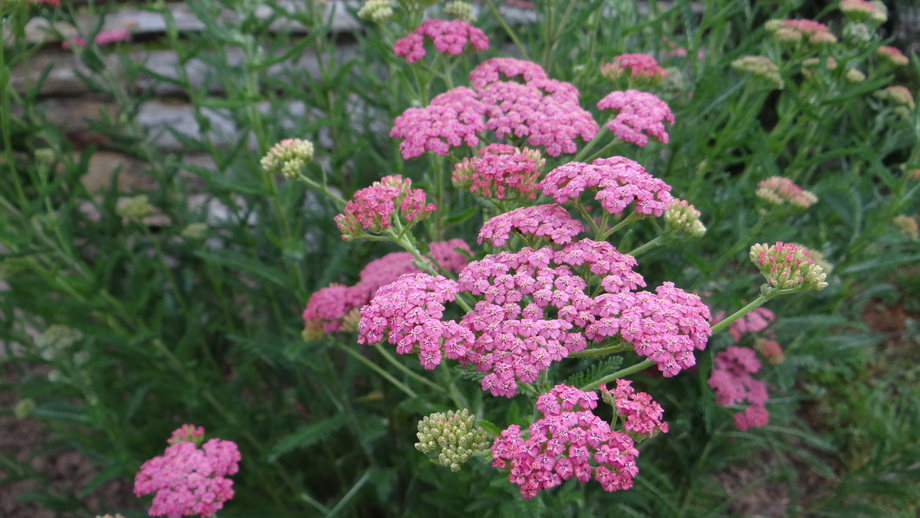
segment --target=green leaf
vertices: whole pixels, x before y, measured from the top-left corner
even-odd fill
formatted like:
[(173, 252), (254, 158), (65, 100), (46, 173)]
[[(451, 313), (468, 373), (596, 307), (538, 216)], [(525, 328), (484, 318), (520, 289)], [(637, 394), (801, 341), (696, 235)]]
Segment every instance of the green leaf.
[(258, 260), (230, 250), (213, 251), (207, 250), (200, 250), (195, 252), (196, 256), (210, 263), (228, 267), (250, 275), (256, 278), (268, 281), (282, 287), (288, 287), (288, 283), (286, 279), (276, 271), (266, 266)]
[(471, 218), (471, 217), (479, 212), (479, 207), (473, 206), (461, 212), (447, 216), (442, 223), (444, 227), (461, 224), (465, 222)]
[(275, 446), (269, 454), (268, 461), (272, 462), (276, 460), (281, 456), (293, 450), (304, 448), (323, 440), (327, 438), (343, 426), (346, 421), (346, 417), (342, 414), (337, 414), (330, 418), (308, 425), (304, 425), (294, 432), (282, 438)]

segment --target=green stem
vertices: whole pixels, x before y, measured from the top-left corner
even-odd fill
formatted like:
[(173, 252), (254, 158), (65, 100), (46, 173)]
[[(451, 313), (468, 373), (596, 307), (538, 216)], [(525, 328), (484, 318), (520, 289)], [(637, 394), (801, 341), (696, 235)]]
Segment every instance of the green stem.
[(623, 369), (579, 388), (579, 390), (586, 391), (593, 391), (600, 385), (622, 378), (628, 375), (645, 369), (655, 364), (656, 363), (648, 359), (644, 361), (627, 368)]
[(651, 240), (627, 253), (635, 258), (642, 253), (646, 252), (652, 248), (665, 244), (670, 236), (669, 232), (655, 237)]
[(531, 61), (527, 50), (518, 37), (516, 33), (507, 23), (504, 18), (500, 13), (492, 0), (485, 0), (494, 17), (499, 23), (521, 53), (523, 60)]
[(398, 380), (385, 370), (368, 359), (358, 352), (353, 350), (352, 348), (336, 342), (336, 347), (344, 351), (379, 374), (385, 379), (412, 398), (416, 398), (417, 394), (404, 384)]
[(591, 357), (596, 356), (603, 356), (632, 350), (634, 346), (628, 343), (618, 343), (620, 344), (604, 347), (584, 350), (577, 353), (573, 353), (568, 355), (569, 358)]
[(711, 327), (712, 333), (715, 333), (720, 331), (736, 320), (740, 318), (763, 304), (778, 294), (778, 292), (773, 292), (768, 296), (762, 295), (736, 312)]
[(431, 381), (408, 368), (391, 355), (382, 345), (378, 343), (372, 346), (390, 363), (396, 367), (396, 368), (410, 377), (440, 392), (444, 392), (445, 388)]

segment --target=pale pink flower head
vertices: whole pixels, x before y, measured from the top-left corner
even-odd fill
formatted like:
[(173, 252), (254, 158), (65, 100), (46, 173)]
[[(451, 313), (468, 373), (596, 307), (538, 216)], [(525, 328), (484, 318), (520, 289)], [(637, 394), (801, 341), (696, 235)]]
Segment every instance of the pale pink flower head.
[(365, 345), (381, 342), (386, 337), (389, 343), (396, 346), (397, 354), (417, 354), (423, 369), (433, 369), (445, 358), (458, 360), (466, 356), (468, 347), (473, 339), (472, 333), (452, 320), (442, 321), (446, 302), (453, 301), (458, 290), (457, 283), (442, 276), (433, 276), (420, 272), (402, 275), (395, 281), (379, 289), (369, 303), (361, 309), (358, 331), (358, 343)]
[(539, 151), (527, 148), (520, 149), (506, 144), (490, 144), (478, 151), (478, 157), (466, 158), (455, 166), (452, 176), (453, 186), (487, 199), (536, 199), (538, 192), (536, 184), (545, 161)]
[[(211, 516), (221, 509), (224, 503), (234, 496), (233, 483), (228, 477), (236, 473), (241, 457), (236, 444), (230, 440), (210, 439), (200, 448), (188, 440), (181, 440), (167, 447), (163, 455), (149, 460), (142, 465), (135, 478), (134, 491), (137, 496), (154, 493), (153, 502), (149, 511), (149, 516), (166, 516), (170, 518), (179, 518), (183, 516)], [(173, 436), (183, 433), (181, 429), (174, 432)]]
[(425, 39), (430, 40), (438, 52), (458, 55), (468, 48), (479, 51), (489, 49), (488, 39), (483, 31), (473, 26), (469, 22), (457, 19), (453, 20), (427, 19), (420, 24), (413, 32), (397, 41), (393, 47), (395, 54), (410, 63), (414, 63), (422, 58), (426, 54), (424, 46)]
[(840, 0), (838, 7), (849, 20), (859, 23), (864, 22), (870, 22), (877, 25), (887, 22), (887, 13), (871, 2), (864, 0)]
[(404, 159), (417, 157), (426, 152), (432, 152), (441, 156), (447, 155), (451, 148), (465, 145), (470, 147), (478, 145), (479, 141), (478, 133), (486, 130), (483, 120), (485, 109), (472, 90), (464, 87), (457, 87), (435, 97), (427, 107), (406, 109), (395, 121), (389, 137), (405, 139), (400, 144), (400, 152)]
[(750, 258), (766, 279), (767, 283), (762, 286), (761, 291), (766, 292), (776, 289), (783, 290), (821, 290), (827, 287), (826, 276), (822, 267), (813, 260), (805, 248), (789, 243), (777, 242), (773, 245), (761, 244), (754, 244), (750, 250)]
[(806, 41), (814, 45), (826, 45), (836, 43), (837, 39), (830, 31), (829, 27), (821, 23), (807, 19), (788, 19), (786, 20), (771, 20), (767, 22), (765, 26), (768, 31), (772, 33), (778, 40), (789, 43), (795, 43), (801, 41)]
[(593, 392), (585, 392), (570, 386), (560, 384), (538, 398), (537, 408), (544, 416), (531, 425), (527, 433), (523, 434), (519, 425), (511, 425), (496, 438), (492, 446), (493, 466), (508, 472), (509, 481), (520, 486), (520, 492), (524, 499), (533, 498), (540, 491), (560, 485), (563, 481), (574, 478), (582, 482), (597, 480), (606, 492), (630, 489), (638, 472), (635, 460), (639, 453), (628, 434), (612, 430), (608, 423), (590, 411), (596, 407), (598, 396)]
[(336, 332), (342, 329), (342, 320), (349, 311), (360, 306), (367, 301), (362, 290), (340, 284), (334, 283), (315, 292), (310, 298), (302, 315), (307, 333), (303, 334), (307, 338), (317, 338), (323, 334)]
[(398, 221), (400, 225), (406, 224), (410, 226), (425, 218), (436, 209), (434, 204), (426, 203), (426, 195), (422, 189), (411, 189), (411, 179), (404, 179), (399, 175), (390, 175), (368, 187), (356, 192), (352, 200), (347, 203), (342, 213), (334, 218), (345, 240), (359, 238), (365, 232), (379, 234), (392, 227)]
[(568, 211), (559, 205), (550, 204), (526, 207), (522, 207), (496, 216), (485, 222), (479, 233), (477, 242), (481, 244), (484, 240), (497, 247), (504, 245), (513, 232), (526, 237), (535, 237), (554, 244), (567, 244), (576, 236), (584, 231), (584, 226), (580, 221), (573, 219)]
[(893, 66), (904, 66), (909, 64), (909, 60), (900, 50), (895, 47), (889, 46), (880, 46), (876, 51), (877, 56), (879, 57), (881, 61)]
[(766, 201), (771, 204), (779, 206), (787, 204), (800, 209), (805, 209), (818, 201), (818, 197), (811, 192), (800, 188), (793, 182), (787, 178), (779, 176), (773, 176), (759, 182), (756, 193), (757, 197)]
[(745, 347), (731, 346), (716, 355), (713, 370), (708, 381), (709, 386), (714, 390), (718, 404), (725, 407), (748, 403), (748, 407), (734, 416), (736, 427), (740, 430), (745, 430), (751, 427), (765, 426), (768, 422), (769, 416), (763, 404), (768, 400), (768, 395), (765, 385), (751, 376), (760, 370), (761, 364), (753, 350)]
[[(107, 31), (100, 32), (95, 36), (94, 40), (96, 44), (101, 46), (116, 42), (127, 41), (130, 39), (130, 33), (128, 29), (124, 28), (118, 28)], [(79, 47), (83, 47), (86, 43), (85, 38), (79, 37), (73, 37), (67, 41), (63, 41), (61, 45), (63, 49), (68, 49), (72, 46)]]
[(498, 57), (489, 59), (478, 65), (472, 70), (468, 77), (471, 86), (476, 89), (481, 89), (494, 82), (513, 80), (519, 80), (523, 83), (529, 83), (535, 81), (548, 79), (545, 70), (537, 64), (532, 62), (518, 59)]
[(674, 116), (669, 106), (663, 101), (653, 94), (636, 90), (613, 91), (596, 104), (599, 110), (614, 110), (617, 116), (611, 121), (607, 123), (608, 127), (618, 139), (644, 147), (648, 142), (648, 138), (652, 137), (663, 143), (668, 143), (669, 136), (665, 129), (664, 123), (674, 124)]
[(667, 71), (660, 67), (654, 57), (646, 54), (623, 54), (615, 57), (613, 61), (600, 66), (600, 72), (602, 76), (612, 80), (616, 80), (624, 76), (650, 83), (656, 82), (667, 77)]
[(561, 204), (576, 201), (584, 190), (596, 191), (595, 200), (599, 202), (603, 209), (612, 214), (620, 214), (630, 204), (635, 203), (635, 211), (641, 214), (661, 216), (673, 199), (670, 193), (671, 187), (661, 180), (646, 172), (639, 163), (624, 157), (612, 157), (593, 160), (591, 164), (576, 162), (569, 162), (551, 170), (540, 183), (543, 194), (552, 197), (555, 202)]

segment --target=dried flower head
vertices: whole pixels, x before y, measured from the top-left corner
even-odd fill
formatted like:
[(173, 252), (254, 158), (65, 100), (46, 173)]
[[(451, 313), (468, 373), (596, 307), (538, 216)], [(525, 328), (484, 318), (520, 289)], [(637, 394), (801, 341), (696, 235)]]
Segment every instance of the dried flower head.
[(302, 169), (313, 160), (314, 152), (314, 145), (309, 141), (296, 138), (292, 139), (285, 139), (274, 145), (260, 161), (262, 167), (268, 174), (280, 174), (289, 179), (296, 178)]
[(786, 177), (774, 176), (758, 182), (757, 197), (777, 206), (788, 204), (801, 209), (807, 208), (818, 201), (818, 197), (809, 191), (802, 189)]
[(898, 215), (892, 220), (892, 224), (903, 233), (908, 236), (914, 241), (920, 240), (920, 228), (916, 219), (907, 215)]
[(361, 236), (364, 231), (374, 234), (379, 234), (395, 225), (399, 227), (410, 226), (428, 217), (435, 209), (434, 204), (426, 203), (426, 193), (420, 189), (411, 189), (411, 179), (403, 179), (399, 174), (386, 177), (366, 188), (357, 191), (352, 199), (346, 205), (342, 213), (334, 218), (342, 235), (343, 239), (350, 240)]
[(731, 64), (732, 68), (748, 73), (763, 81), (763, 83), (758, 83), (773, 89), (783, 89), (785, 84), (780, 73), (780, 68), (766, 56), (746, 56), (735, 60)]
[(484, 429), (474, 423), (474, 416), (470, 415), (466, 408), (459, 411), (438, 412), (430, 414), (418, 422), (418, 429), (417, 436), (419, 440), (415, 445), (416, 449), (431, 456), (437, 453), (437, 458), (431, 458), (432, 462), (448, 467), (454, 472), (459, 471), (464, 463), (478, 451), (484, 450), (490, 446), (490, 436)]
[(652, 137), (663, 143), (668, 143), (669, 137), (665, 129), (664, 123), (674, 124), (674, 116), (669, 106), (663, 101), (653, 94), (635, 90), (613, 91), (597, 103), (597, 108), (603, 110), (615, 110), (616, 118), (607, 123), (607, 127), (619, 139), (644, 147), (648, 141), (648, 137)]
[(706, 234), (706, 228), (700, 220), (700, 212), (691, 204), (685, 200), (673, 198), (663, 215), (663, 219), (667, 229), (676, 232), (685, 234), (688, 238), (699, 238)]
[(826, 276), (821, 267), (813, 261), (805, 249), (790, 243), (777, 242), (773, 245), (757, 244), (751, 247), (750, 258), (767, 280), (767, 284), (762, 285), (761, 292), (766, 293), (773, 290), (821, 290), (827, 287)]

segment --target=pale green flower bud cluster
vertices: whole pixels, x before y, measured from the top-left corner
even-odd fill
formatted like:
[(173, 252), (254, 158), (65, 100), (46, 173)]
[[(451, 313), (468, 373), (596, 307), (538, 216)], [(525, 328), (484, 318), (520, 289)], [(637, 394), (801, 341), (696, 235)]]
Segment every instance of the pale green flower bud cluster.
[(446, 4), (443, 8), (443, 13), (453, 18), (471, 23), (475, 20), (472, 9), (472, 6), (468, 3), (461, 1), (453, 1)]
[(853, 83), (860, 83), (866, 80), (866, 75), (861, 71), (852, 67), (850, 70), (849, 68), (845, 74), (846, 80)]
[(822, 267), (817, 264), (809, 255), (806, 249), (790, 243), (777, 242), (775, 245), (757, 244), (750, 248), (750, 259), (758, 268), (768, 282), (761, 287), (761, 292), (765, 295), (774, 290), (811, 290), (818, 291), (827, 287), (826, 276)]
[(886, 22), (888, 18), (888, 11), (886, 6), (880, 1), (851, 0), (841, 0), (838, 7), (848, 19), (857, 22), (868, 22), (876, 25), (880, 25)]
[(449, 411), (445, 414), (438, 412), (425, 417), (418, 423), (418, 434), (419, 442), (415, 444), (416, 449), (431, 456), (437, 452), (437, 461), (432, 457), (432, 462), (448, 467), (455, 472), (460, 470), (461, 464), (465, 462), (478, 451), (489, 448), (490, 436), (485, 430), (474, 424), (474, 417), (465, 409), (457, 411)]
[(892, 220), (893, 225), (899, 229), (903, 233), (909, 236), (914, 241), (920, 240), (920, 226), (917, 221), (917, 220), (910, 216), (904, 215), (899, 215)]
[(281, 174), (288, 179), (296, 178), (302, 169), (313, 160), (314, 148), (312, 142), (300, 139), (285, 139), (272, 147), (260, 162), (264, 170), (270, 174)]
[(52, 325), (34, 339), (34, 343), (39, 350), (42, 358), (49, 361), (55, 358), (58, 354), (83, 338), (83, 334), (78, 330), (61, 325)]
[(197, 241), (201, 240), (207, 237), (209, 228), (207, 224), (198, 222), (200, 223), (190, 223), (181, 231), (180, 235), (186, 239)]
[(698, 238), (703, 236), (706, 232), (706, 228), (700, 221), (700, 212), (692, 205), (685, 200), (674, 198), (663, 215), (663, 219), (667, 229), (683, 233), (690, 238)]
[(32, 412), (36, 407), (35, 400), (26, 398), (28, 399), (22, 399), (18, 401), (13, 410), (13, 415), (20, 419), (24, 419), (30, 416)]
[(149, 203), (149, 199), (147, 195), (139, 195), (133, 197), (121, 200), (116, 209), (116, 214), (120, 217), (130, 219), (140, 220), (149, 216), (153, 213), (154, 207)]
[(393, 16), (394, 12), (392, 8), (390, 0), (368, 0), (357, 13), (359, 18), (371, 21), (378, 24), (382, 24)]
[(850, 43), (858, 46), (871, 41), (873, 37), (874, 33), (866, 24), (860, 23), (854, 23), (846, 26), (843, 30), (843, 35), (845, 40)]
[(779, 67), (767, 57), (763, 56), (746, 56), (733, 61), (731, 65), (734, 69), (751, 74), (760, 79), (764, 80), (766, 84), (772, 89), (782, 89), (786, 86), (780, 74)]

